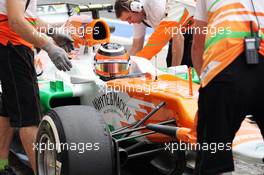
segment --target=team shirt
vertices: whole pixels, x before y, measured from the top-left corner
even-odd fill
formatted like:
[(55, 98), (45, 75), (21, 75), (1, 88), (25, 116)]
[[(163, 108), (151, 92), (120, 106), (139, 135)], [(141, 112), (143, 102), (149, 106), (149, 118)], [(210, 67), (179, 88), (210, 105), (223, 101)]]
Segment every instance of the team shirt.
[[(192, 18), (195, 12), (195, 8), (196, 4), (194, 0), (145, 0), (143, 7), (146, 14), (146, 19), (143, 21), (151, 27), (155, 29), (153, 33), (148, 40), (147, 44), (145, 45), (143, 49), (136, 54), (137, 56), (144, 57), (150, 60), (154, 56), (159, 53), (162, 48), (168, 43), (173, 36), (183, 28), (186, 29), (192, 24)], [(147, 27), (145, 23), (134, 24), (134, 39), (136, 39), (144, 36)]]
[[(8, 42), (10, 42), (14, 45), (24, 45), (30, 47), (32, 47), (32, 45), (24, 40), (9, 27), (7, 16), (6, 0), (0, 0), (0, 44), (5, 45), (7, 45)], [(37, 0), (30, 0), (30, 2), (26, 11), (25, 12), (25, 17), (30, 24), (34, 25), (36, 24), (37, 14)], [(25, 2), (26, 5), (26, 0), (24, 0)]]
[(261, 31), (259, 36), (262, 38), (260, 50), (259, 49), (260, 54), (264, 55), (264, 10), (264, 5), (263, 0), (253, 0), (256, 12), (257, 18), (256, 18), (251, 1), (252, 0), (198, 0), (196, 12), (195, 19), (207, 22), (208, 23), (208, 27), (207, 31), (212, 31), (207, 33), (206, 37), (205, 46), (205, 51), (203, 57), (204, 62), (202, 67), (201, 80), (201, 84), (203, 88), (219, 73), (234, 61), (244, 50), (244, 38), (250, 35), (250, 21), (253, 21), (254, 31), (257, 32), (258, 30), (258, 26), (257, 17), (260, 25), (259, 27)]

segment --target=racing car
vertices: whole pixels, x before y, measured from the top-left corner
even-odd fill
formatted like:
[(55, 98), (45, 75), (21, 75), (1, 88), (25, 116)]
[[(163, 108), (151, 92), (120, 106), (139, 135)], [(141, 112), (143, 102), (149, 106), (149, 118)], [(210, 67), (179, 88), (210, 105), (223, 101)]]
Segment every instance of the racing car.
[[(102, 19), (98, 18), (98, 10), (103, 9), (109, 9), (108, 5), (101, 5), (93, 8), (89, 7), (76, 9), (70, 11), (93, 11), (93, 18), (85, 15), (74, 15), (68, 18), (63, 26), (66, 30), (70, 28), (80, 32), (70, 33), (74, 41), (75, 50), (69, 56), (73, 65), (72, 71), (66, 72), (61, 72), (56, 69), (44, 51), (40, 51), (35, 59), (35, 65), (39, 75), (39, 83), (41, 103), (45, 114), (39, 126), (35, 148), (36, 152), (37, 170), (38, 175), (85, 175), (89, 174), (96, 175), (120, 175), (122, 167), (132, 163), (140, 163), (153, 166), (163, 175), (174, 175), (183, 174), (187, 167), (194, 167), (193, 162), (195, 158), (195, 150), (194, 146), (196, 141), (195, 126), (196, 113), (198, 108), (197, 103), (199, 92), (199, 80), (194, 70), (183, 66), (171, 68), (160, 68), (144, 58), (129, 56), (122, 43), (111, 43), (111, 32), (107, 22)], [(232, 146), (235, 158), (251, 163), (258, 164), (264, 164), (264, 146), (263, 139), (255, 123), (247, 118), (244, 122), (234, 141)], [(82, 27), (92, 29), (84, 32)], [(179, 147), (185, 145), (184, 150)]]

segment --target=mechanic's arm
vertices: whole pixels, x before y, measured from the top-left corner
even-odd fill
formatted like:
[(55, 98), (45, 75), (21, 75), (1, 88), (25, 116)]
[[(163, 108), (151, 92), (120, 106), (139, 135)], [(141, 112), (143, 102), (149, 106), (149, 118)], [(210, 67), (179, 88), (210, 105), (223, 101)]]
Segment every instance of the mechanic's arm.
[(177, 66), (181, 65), (182, 60), (184, 52), (184, 38), (183, 34), (180, 33), (182, 32), (178, 32), (177, 34), (173, 36), (172, 41), (172, 66)]
[[(181, 15), (182, 11), (179, 11), (178, 8), (174, 9), (165, 7), (167, 6), (167, 2), (162, 0), (152, 0), (151, 10), (150, 13), (152, 13), (153, 17), (154, 18), (158, 20), (152, 24), (155, 26), (155, 29), (153, 33), (152, 33), (143, 49), (136, 54), (137, 56), (144, 57), (150, 60), (151, 59), (160, 52), (165, 45), (169, 42), (172, 37), (171, 33), (167, 31), (168, 28), (176, 26), (175, 24), (177, 23), (175, 19), (169, 19), (168, 17), (170, 13), (168, 10), (170, 9), (180, 15)], [(177, 15), (173, 15), (175, 16), (177, 17)]]
[(43, 48), (48, 42), (48, 38), (47, 36), (40, 33), (25, 19), (24, 15), (25, 5), (25, 1), (21, 0), (7, 0), (7, 9), (9, 26), (26, 41), (32, 44), (36, 47)]
[(59, 47), (63, 48), (67, 53), (71, 53), (70, 52), (75, 49), (74, 48), (73, 43), (74, 41), (69, 34), (67, 34), (64, 30), (60, 30), (60, 25), (52, 24), (46, 22), (39, 18), (37, 18), (36, 23), (36, 27), (38, 31), (39, 32), (44, 33), (49, 36), (53, 38), (53, 39)]
[(25, 6), (25, 1), (23, 0), (7, 0), (7, 12), (9, 25), (13, 31), (15, 31), (21, 37), (28, 42), (32, 44), (36, 47), (43, 49), (47, 52), (50, 58), (57, 68), (64, 71), (69, 70), (72, 66), (69, 60), (68, 59), (67, 53), (61, 48), (55, 45), (52, 40), (47, 37), (46, 35), (39, 32), (25, 19), (24, 14)]
[(50, 26), (51, 27), (52, 26), (53, 28), (53, 26), (47, 23), (39, 18), (37, 18), (36, 23), (36, 28), (39, 32), (43, 33), (47, 33)]
[(188, 11), (183, 5), (182, 3), (178, 2), (176, 4), (167, 11), (167, 15), (161, 22), (149, 39), (146, 45), (141, 51), (137, 53), (137, 57), (138, 56), (144, 57), (150, 60), (151, 58), (159, 53), (164, 46), (168, 43), (170, 39), (179, 33), (180, 27), (181, 25), (186, 24), (190, 17), (190, 13)]
[(142, 49), (144, 45), (144, 36), (141, 36), (143, 37), (133, 39), (133, 43), (129, 52), (130, 55), (136, 55), (136, 53)]
[[(203, 55), (205, 47), (205, 39), (206, 35), (202, 33), (194, 33), (193, 37), (192, 54), (192, 62), (195, 69), (199, 76), (200, 76), (201, 72), (201, 70), (203, 62)], [(196, 19), (194, 25), (195, 31), (201, 31), (207, 26), (207, 22), (201, 21)], [(201, 30), (195, 30), (199, 28)]]
[(153, 56), (157, 55), (165, 45), (169, 42), (173, 35), (171, 31), (173, 27), (176, 27), (180, 25), (175, 21), (162, 21), (159, 26), (155, 29), (154, 33), (152, 34), (148, 40), (148, 41), (144, 48), (136, 54), (136, 56), (143, 57), (144, 57), (150, 60)]
[(47, 33), (50, 28), (57, 28), (62, 26), (62, 24), (50, 23), (48, 23), (44, 21), (38, 17), (36, 21), (36, 26), (38, 31), (43, 33)]
[[(205, 29), (206, 29), (208, 21), (208, 15), (206, 5), (206, 0), (198, 0), (196, 6), (196, 11), (194, 17), (195, 22), (194, 23), (194, 29), (193, 40), (192, 51), (191, 56), (192, 54), (192, 62), (194, 67), (196, 71), (199, 76), (201, 75), (201, 71), (203, 63), (203, 56), (205, 49), (205, 41), (206, 35), (199, 31), (203, 31)], [(198, 30), (199, 32), (197, 33)]]

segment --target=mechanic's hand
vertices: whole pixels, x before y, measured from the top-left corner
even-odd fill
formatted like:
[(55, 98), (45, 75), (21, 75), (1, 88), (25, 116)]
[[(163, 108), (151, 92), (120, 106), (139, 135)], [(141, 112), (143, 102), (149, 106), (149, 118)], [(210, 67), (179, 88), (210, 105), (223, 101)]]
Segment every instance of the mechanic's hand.
[(57, 68), (58, 70), (69, 71), (72, 67), (72, 65), (69, 59), (68, 60), (68, 56), (64, 49), (61, 48), (50, 42), (48, 42), (43, 48), (48, 54), (51, 60)]
[(73, 40), (70, 35), (64, 34), (64, 33), (59, 31), (59, 29), (52, 28), (47, 35), (53, 38), (53, 39), (58, 46), (62, 48), (68, 53), (69, 53), (73, 50), (74, 50)]

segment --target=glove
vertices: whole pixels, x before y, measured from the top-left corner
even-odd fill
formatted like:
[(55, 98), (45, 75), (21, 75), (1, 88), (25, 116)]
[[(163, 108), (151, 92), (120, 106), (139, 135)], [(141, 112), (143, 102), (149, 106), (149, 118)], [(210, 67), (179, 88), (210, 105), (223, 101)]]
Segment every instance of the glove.
[(51, 60), (57, 68), (58, 70), (69, 71), (72, 67), (72, 65), (69, 59), (68, 60), (68, 56), (64, 49), (61, 48), (57, 46), (51, 42), (48, 42), (42, 49), (46, 51), (48, 54)]
[(70, 35), (65, 34), (58, 29), (54, 28), (51, 28), (48, 33), (47, 35), (51, 37), (59, 47), (63, 48), (67, 53), (70, 53), (73, 49), (74, 51), (74, 46), (73, 44), (74, 40), (72, 39)]

